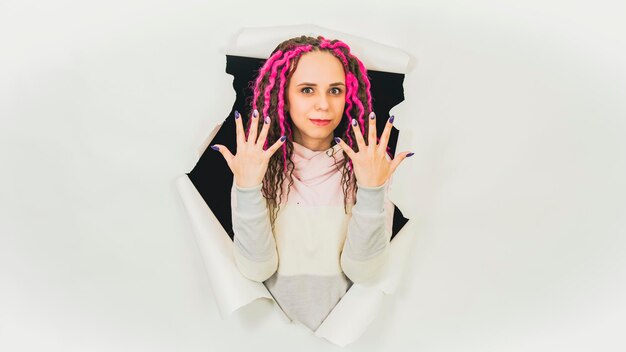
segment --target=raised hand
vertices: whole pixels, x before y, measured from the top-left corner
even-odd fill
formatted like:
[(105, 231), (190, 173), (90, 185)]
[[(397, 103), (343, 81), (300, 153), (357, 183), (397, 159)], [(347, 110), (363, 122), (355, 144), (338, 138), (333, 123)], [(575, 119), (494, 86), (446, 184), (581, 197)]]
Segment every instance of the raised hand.
[(263, 149), (271, 121), (270, 117), (265, 117), (262, 129), (257, 140), (257, 134), (259, 119), (257, 110), (254, 110), (249, 130), (248, 137), (244, 134), (243, 122), (239, 112), (235, 111), (235, 117), (237, 146), (236, 155), (233, 156), (231, 152), (225, 146), (217, 144), (211, 146), (211, 148), (221, 153), (233, 173), (236, 185), (241, 188), (252, 187), (259, 185), (265, 176), (270, 158), (283, 144), (286, 138), (284, 135), (279, 139), (270, 147), (266, 150)]
[(358, 184), (365, 187), (377, 187), (383, 185), (390, 177), (399, 165), (405, 158), (413, 155), (414, 153), (406, 151), (398, 154), (393, 160), (388, 160), (386, 152), (388, 142), (392, 127), (394, 117), (389, 118), (387, 123), (383, 131), (379, 142), (376, 141), (377, 136), (376, 129), (375, 114), (372, 112), (369, 117), (369, 125), (368, 142), (366, 143), (355, 119), (352, 120), (352, 127), (357, 141), (359, 152), (355, 152), (352, 148), (339, 138), (336, 137), (335, 140), (351, 159)]

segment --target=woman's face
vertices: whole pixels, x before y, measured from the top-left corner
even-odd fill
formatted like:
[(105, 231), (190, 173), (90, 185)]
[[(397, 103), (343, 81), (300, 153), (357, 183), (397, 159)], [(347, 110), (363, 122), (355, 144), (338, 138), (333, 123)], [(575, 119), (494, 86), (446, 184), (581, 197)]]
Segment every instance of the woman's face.
[(294, 141), (312, 150), (325, 150), (330, 148), (334, 130), (341, 122), (344, 110), (346, 89), (345, 82), (345, 73), (340, 60), (328, 52), (320, 51), (315, 51), (301, 55), (297, 67), (288, 83), (287, 92), (288, 110), (294, 125), (293, 131)]

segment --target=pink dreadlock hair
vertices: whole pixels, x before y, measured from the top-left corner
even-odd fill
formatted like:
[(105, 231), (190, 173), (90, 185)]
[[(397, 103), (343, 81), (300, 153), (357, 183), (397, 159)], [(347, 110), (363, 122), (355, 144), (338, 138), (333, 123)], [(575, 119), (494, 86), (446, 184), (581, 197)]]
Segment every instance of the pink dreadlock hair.
[[(294, 167), (291, 157), (293, 150), (292, 122), (285, 104), (286, 88), (293, 73), (296, 69), (301, 56), (313, 51), (327, 51), (336, 57), (343, 65), (346, 76), (346, 105), (343, 122), (334, 130), (334, 136), (342, 138), (357, 152), (358, 148), (350, 120), (356, 119), (364, 136), (368, 133), (368, 124), (365, 119), (372, 110), (371, 87), (366, 68), (358, 58), (351, 54), (349, 46), (338, 40), (328, 40), (321, 36), (316, 37), (301, 36), (284, 41), (278, 45), (260, 69), (257, 78), (250, 84), (254, 94), (250, 111), (257, 110), (261, 119), (268, 115), (272, 120), (264, 147), (266, 149), (283, 135), (288, 137), (281, 150), (276, 152), (271, 158), (263, 181), (262, 192), (272, 210), (269, 217), (273, 228), (283, 195), (283, 183), (286, 176), (289, 180), (286, 198), (293, 183), (292, 175)], [(338, 171), (342, 172), (342, 187), (344, 195), (344, 209), (347, 213), (348, 199), (353, 199), (357, 187), (351, 160), (344, 154), (344, 159), (336, 164)], [(259, 124), (257, 136), (260, 132), (263, 124)], [(250, 118), (246, 130), (250, 130)]]

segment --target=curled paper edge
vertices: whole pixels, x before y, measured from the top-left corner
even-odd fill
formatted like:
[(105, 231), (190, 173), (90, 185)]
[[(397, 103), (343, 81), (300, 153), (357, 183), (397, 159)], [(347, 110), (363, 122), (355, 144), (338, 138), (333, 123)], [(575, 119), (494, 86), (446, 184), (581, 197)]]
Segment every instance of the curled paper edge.
[(339, 346), (343, 347), (357, 340), (365, 331), (378, 314), (382, 305), (384, 296), (394, 294), (403, 275), (406, 262), (415, 236), (412, 224), (410, 219), (390, 243), (390, 251), (388, 260), (379, 274), (374, 278), (365, 283), (353, 284), (316, 331), (314, 335), (322, 337)]
[(203, 199), (187, 175), (183, 175), (176, 180), (176, 185), (190, 219), (195, 236), (196, 242), (199, 247), (222, 320), (230, 316), (233, 312), (259, 298), (274, 299), (262, 283), (255, 282), (243, 277), (236, 266), (233, 255), (233, 242)]
[(310, 24), (305, 25), (299, 25), (272, 27), (245, 28), (236, 34), (230, 45), (225, 50), (227, 55), (233, 55), (265, 59), (269, 57), (273, 49), (281, 42), (287, 38), (303, 35), (316, 36), (321, 35), (329, 39), (339, 39), (347, 43), (350, 47), (351, 52), (357, 56), (369, 70), (406, 74), (410, 57), (408, 53), (402, 50), (367, 39)]

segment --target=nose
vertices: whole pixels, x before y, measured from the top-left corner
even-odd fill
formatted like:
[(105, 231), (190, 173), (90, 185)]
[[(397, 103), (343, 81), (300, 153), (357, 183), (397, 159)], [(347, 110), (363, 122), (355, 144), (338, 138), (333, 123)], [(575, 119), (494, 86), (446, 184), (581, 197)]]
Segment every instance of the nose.
[(327, 97), (323, 94), (320, 94), (318, 98), (315, 106), (317, 110), (327, 110), (329, 106)]

